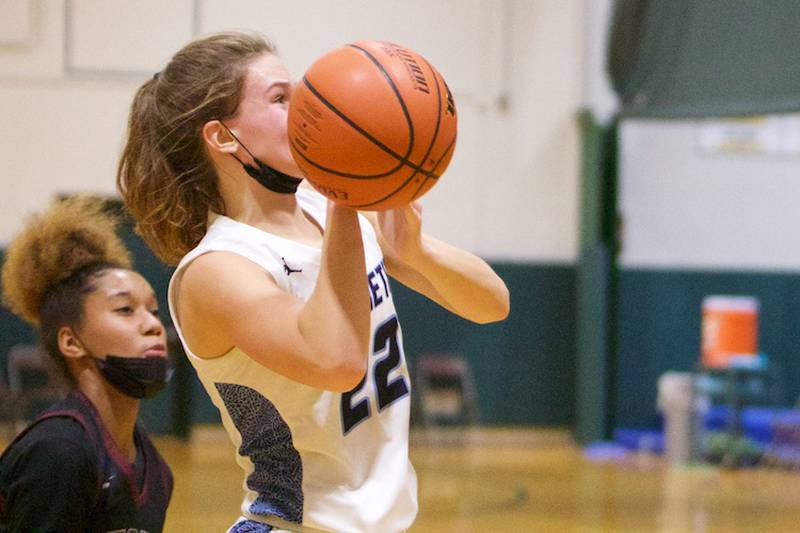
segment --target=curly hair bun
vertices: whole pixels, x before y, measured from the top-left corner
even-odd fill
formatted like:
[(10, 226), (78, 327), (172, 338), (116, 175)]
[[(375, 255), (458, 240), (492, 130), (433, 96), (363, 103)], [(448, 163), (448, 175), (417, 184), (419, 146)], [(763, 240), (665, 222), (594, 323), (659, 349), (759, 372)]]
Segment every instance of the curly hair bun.
[(117, 218), (109, 213), (105, 206), (105, 201), (99, 198), (82, 195), (63, 200), (56, 200), (45, 212), (32, 216), (18, 236), (9, 245), (2, 271), (3, 301), (14, 313), (32, 325), (38, 326), (40, 321), (39, 310), (43, 297), (49, 289), (73, 276), (80, 270), (92, 264), (106, 263), (128, 269), (132, 268), (130, 254), (116, 233)]

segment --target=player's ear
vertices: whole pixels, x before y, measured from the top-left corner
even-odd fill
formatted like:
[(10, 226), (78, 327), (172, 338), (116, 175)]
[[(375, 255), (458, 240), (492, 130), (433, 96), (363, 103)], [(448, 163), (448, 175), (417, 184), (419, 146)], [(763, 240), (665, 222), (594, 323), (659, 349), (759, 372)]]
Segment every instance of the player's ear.
[(239, 143), (220, 120), (212, 120), (205, 123), (202, 129), (202, 133), (203, 139), (209, 149), (215, 152), (222, 153), (231, 154), (237, 151)]
[(67, 326), (63, 326), (59, 330), (57, 335), (58, 345), (60, 351), (65, 358), (76, 359), (86, 356), (88, 352), (82, 342), (75, 333), (71, 327)]

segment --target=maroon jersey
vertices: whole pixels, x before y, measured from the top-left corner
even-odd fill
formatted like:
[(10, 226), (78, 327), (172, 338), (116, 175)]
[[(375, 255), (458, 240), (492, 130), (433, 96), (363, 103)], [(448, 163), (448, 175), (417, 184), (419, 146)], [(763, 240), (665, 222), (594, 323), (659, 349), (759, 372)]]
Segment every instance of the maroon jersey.
[(143, 430), (137, 425), (134, 434), (137, 456), (135, 463), (130, 463), (116, 445), (89, 400), (80, 391), (75, 391), (45, 411), (13, 441), (0, 458), (0, 531), (47, 531), (70, 532), (74, 531), (144, 533), (154, 533), (162, 530), (173, 486), (172, 473)]

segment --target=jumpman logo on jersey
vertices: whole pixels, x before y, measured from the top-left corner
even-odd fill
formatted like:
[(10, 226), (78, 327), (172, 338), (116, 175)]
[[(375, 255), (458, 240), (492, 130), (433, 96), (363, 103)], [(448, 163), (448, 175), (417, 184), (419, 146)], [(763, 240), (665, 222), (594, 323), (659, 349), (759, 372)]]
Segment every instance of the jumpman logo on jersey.
[(293, 273), (297, 273), (302, 272), (302, 269), (294, 269), (290, 268), (283, 257), (281, 257), (283, 263), (283, 267), (285, 272), (287, 276), (291, 275)]

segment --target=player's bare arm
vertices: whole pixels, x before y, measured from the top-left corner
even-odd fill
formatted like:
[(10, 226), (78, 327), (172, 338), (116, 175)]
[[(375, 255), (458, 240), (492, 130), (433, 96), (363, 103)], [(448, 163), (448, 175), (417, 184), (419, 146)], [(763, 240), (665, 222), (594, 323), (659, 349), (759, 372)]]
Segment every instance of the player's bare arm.
[[(364, 256), (355, 212), (342, 206), (329, 209), (329, 230), (324, 241), (321, 271), (313, 294), (306, 303), (279, 288), (272, 277), (260, 267), (239, 255), (227, 252), (213, 252), (199, 257), (187, 267), (178, 287), (179, 317), (191, 350), (200, 357), (211, 358), (223, 355), (236, 346), (262, 365), (288, 378), (314, 387), (338, 391), (349, 391), (362, 379), (365, 370), (369, 336), (369, 296), (364, 270)], [(233, 271), (237, 272), (236, 276), (225, 275)]]
[(462, 318), (481, 324), (499, 321), (507, 317), (509, 310), (509, 293), (505, 284), (486, 262), (475, 255), (427, 235), (422, 230), (421, 207), (417, 202), (401, 208), (375, 213), (363, 213), (376, 229), (389, 274), (403, 284), (427, 297)]

